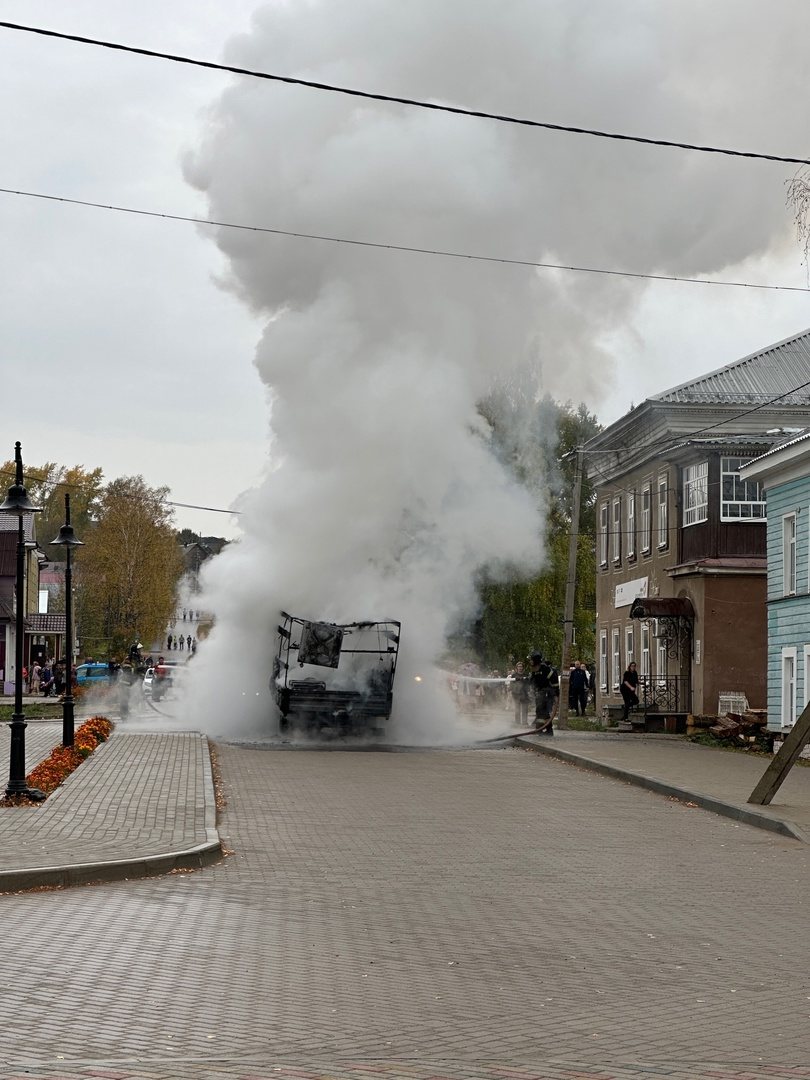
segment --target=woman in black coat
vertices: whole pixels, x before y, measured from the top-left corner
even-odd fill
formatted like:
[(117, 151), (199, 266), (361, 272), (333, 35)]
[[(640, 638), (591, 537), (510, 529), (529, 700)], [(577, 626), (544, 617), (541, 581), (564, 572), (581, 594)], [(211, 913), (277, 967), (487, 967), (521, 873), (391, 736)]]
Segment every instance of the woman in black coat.
[(630, 710), (639, 704), (639, 700), (637, 691), (639, 678), (635, 662), (630, 662), (627, 669), (623, 675), (620, 690), (624, 704), (624, 720), (628, 719)]

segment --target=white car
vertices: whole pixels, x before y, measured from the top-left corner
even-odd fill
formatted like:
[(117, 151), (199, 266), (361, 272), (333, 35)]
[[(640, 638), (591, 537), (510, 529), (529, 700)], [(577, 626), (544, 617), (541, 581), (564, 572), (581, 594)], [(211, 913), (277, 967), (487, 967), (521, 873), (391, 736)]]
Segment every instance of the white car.
[(150, 696), (151, 694), (154, 671), (154, 667), (148, 667), (143, 678), (142, 689), (144, 696)]

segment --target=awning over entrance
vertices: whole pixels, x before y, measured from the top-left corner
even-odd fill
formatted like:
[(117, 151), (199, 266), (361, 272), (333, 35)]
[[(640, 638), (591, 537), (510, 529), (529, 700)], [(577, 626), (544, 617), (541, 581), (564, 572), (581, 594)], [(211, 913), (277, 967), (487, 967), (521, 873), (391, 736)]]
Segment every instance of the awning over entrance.
[(658, 618), (663, 619), (673, 618), (694, 619), (695, 613), (691, 600), (685, 597), (661, 598), (647, 598), (637, 597), (631, 606), (630, 617), (641, 620)]

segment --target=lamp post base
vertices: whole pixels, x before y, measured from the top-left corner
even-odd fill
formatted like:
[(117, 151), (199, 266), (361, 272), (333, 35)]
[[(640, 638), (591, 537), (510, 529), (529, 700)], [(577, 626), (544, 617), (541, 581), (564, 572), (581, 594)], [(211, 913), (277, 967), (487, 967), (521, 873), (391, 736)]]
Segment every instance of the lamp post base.
[(17, 796), (22, 796), (34, 801), (43, 801), (47, 795), (39, 789), (29, 787), (26, 782), (25, 765), (25, 730), (27, 726), (22, 712), (15, 712), (9, 724), (10, 732), (10, 770), (9, 779), (5, 793), (6, 798), (13, 798)]
[(46, 800), (47, 794), (40, 789), (25, 787), (21, 789), (8, 787), (6, 789), (4, 799), (11, 800), (19, 797), (27, 799), (33, 802), (41, 802)]

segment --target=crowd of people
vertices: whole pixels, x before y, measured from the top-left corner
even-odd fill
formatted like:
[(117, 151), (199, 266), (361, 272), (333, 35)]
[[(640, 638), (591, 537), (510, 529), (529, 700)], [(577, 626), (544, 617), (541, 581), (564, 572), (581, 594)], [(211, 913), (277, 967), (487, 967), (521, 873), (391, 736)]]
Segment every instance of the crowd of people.
[(182, 634), (170, 634), (167, 637), (167, 642), (166, 646), (167, 650), (176, 650), (183, 651), (186, 647), (190, 653), (195, 653), (197, 648), (197, 638), (189, 634), (184, 638)]
[[(477, 665), (471, 663), (463, 664), (457, 675), (452, 677), (450, 685), (461, 707), (495, 705), (502, 701), (506, 708), (513, 708), (516, 724), (526, 728), (531, 720), (538, 734), (554, 735), (554, 722), (559, 710), (560, 678), (558, 669), (539, 652), (533, 652), (526, 662), (510, 659), (510, 665), (505, 676), (495, 669), (485, 676), (480, 673)], [(578, 660), (571, 664), (568, 675), (568, 709), (571, 714), (584, 717), (593, 693), (594, 681), (591, 673), (582, 661)]]
[[(32, 696), (37, 696), (41, 695), (45, 697), (59, 696), (65, 692), (66, 680), (66, 667), (63, 661), (56, 661), (52, 658), (47, 658), (42, 661), (35, 660), (30, 669), (23, 667), (23, 680), (27, 693)], [(73, 670), (74, 686), (75, 684), (75, 666)]]

